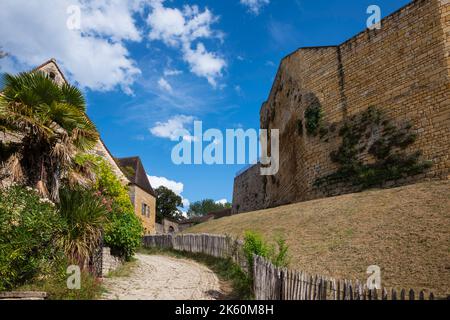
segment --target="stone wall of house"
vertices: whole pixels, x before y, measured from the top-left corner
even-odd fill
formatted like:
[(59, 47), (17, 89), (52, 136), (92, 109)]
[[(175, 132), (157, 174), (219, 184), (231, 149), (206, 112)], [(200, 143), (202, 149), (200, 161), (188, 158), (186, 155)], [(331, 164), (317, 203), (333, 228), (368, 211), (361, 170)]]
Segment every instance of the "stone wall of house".
[[(129, 191), (130, 193), (130, 197), (135, 208), (135, 213), (141, 220), (143, 224), (145, 231), (145, 235), (150, 235), (155, 234), (156, 230), (155, 228), (156, 218), (156, 201), (155, 197), (135, 185), (130, 185)], [(149, 207), (150, 211), (148, 216), (142, 215), (142, 204), (145, 203)]]
[(181, 227), (178, 223), (164, 218), (162, 224), (156, 223), (155, 231), (156, 229), (156, 234), (160, 235), (162, 234), (177, 233), (182, 231), (181, 228)]
[[(450, 147), (450, 64), (449, 50), (450, 24), (450, 5), (448, 0), (416, 0), (383, 20), (381, 30), (367, 30), (338, 46), (299, 49), (282, 61), (268, 100), (261, 108), (261, 128), (280, 129), (280, 170), (278, 174), (266, 179), (256, 176), (258, 172), (246, 172), (235, 179), (233, 207), (234, 211), (242, 212), (351, 192), (351, 188), (340, 186), (326, 192), (313, 185), (317, 179), (335, 172), (338, 166), (330, 160), (330, 153), (338, 148), (342, 140), (337, 133), (330, 133), (326, 143), (318, 136), (305, 135), (305, 110), (312, 104), (319, 104), (324, 116), (323, 120), (331, 128), (339, 128), (343, 122), (365, 111), (369, 106), (375, 106), (398, 126), (408, 122), (414, 125), (412, 129), (418, 136), (417, 140), (407, 151), (422, 150), (422, 159), (432, 161), (433, 167), (424, 174), (392, 183), (397, 185), (430, 179), (448, 179), (450, 171), (449, 151)], [(299, 122), (304, 127), (299, 131)]]
[(158, 235), (165, 234), (164, 229), (164, 228), (163, 224), (157, 223), (155, 223), (155, 234)]
[(102, 253), (102, 275), (100, 276), (104, 277), (108, 275), (111, 272), (116, 270), (124, 264), (124, 260), (120, 257), (112, 255), (111, 253), (111, 249), (107, 247), (104, 247)]

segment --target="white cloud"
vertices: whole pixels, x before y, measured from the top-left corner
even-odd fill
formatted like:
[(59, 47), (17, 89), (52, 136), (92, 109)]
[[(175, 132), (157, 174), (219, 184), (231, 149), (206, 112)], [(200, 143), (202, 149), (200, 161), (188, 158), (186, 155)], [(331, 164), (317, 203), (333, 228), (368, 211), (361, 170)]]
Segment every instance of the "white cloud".
[(190, 204), (190, 201), (188, 199), (184, 198), (182, 200), (183, 204), (183, 208), (185, 209), (189, 208)]
[(124, 40), (141, 41), (141, 33), (136, 27), (133, 18), (133, 14), (138, 11), (139, 11), (144, 2), (137, 0), (126, 1), (120, 0), (108, 0), (106, 1), (80, 1), (82, 6), (81, 9), (81, 26), (82, 32), (93, 35), (97, 35), (109, 37), (116, 41)]
[(182, 196), (182, 194), (184, 190), (184, 185), (183, 183), (171, 180), (164, 177), (151, 176), (147, 176), (153, 188), (156, 189), (160, 187), (161, 186), (163, 186), (171, 190), (176, 194), (181, 197), (182, 197), (183, 207), (185, 209), (187, 209), (190, 205), (190, 201)]
[(257, 15), (261, 12), (260, 11), (262, 8), (270, 3), (270, 0), (240, 0), (240, 3), (248, 8), (249, 11), (254, 14)]
[(172, 92), (173, 90), (172, 86), (170, 84), (166, 79), (162, 78), (160, 78), (158, 82), (159, 87), (163, 90), (168, 92)]
[(178, 195), (182, 194), (184, 190), (184, 185), (183, 183), (170, 180), (164, 177), (150, 176), (148, 176), (150, 182), (153, 188), (156, 189), (160, 187), (161, 186), (163, 186), (171, 190)]
[(198, 43), (196, 50), (192, 50), (189, 46), (185, 48), (184, 58), (190, 65), (191, 72), (201, 77), (205, 77), (212, 86), (216, 87), (217, 84), (216, 79), (222, 75), (222, 71), (226, 65), (225, 59), (224, 60), (213, 53), (207, 51), (202, 43)]
[[(95, 90), (108, 91), (120, 86), (124, 92), (131, 93), (131, 87), (140, 71), (131, 57), (123, 41), (141, 41), (141, 34), (136, 26), (133, 15), (141, 10), (144, 1), (138, 0), (115, 0), (103, 1), (61, 0), (57, 1), (49, 0), (34, 1), (22, 0), (4, 0), (1, 5), (0, 16), (0, 43), (10, 56), (0, 61), (1, 71), (14, 72), (33, 68), (52, 57), (56, 58), (69, 78), (81, 86)], [(67, 12), (69, 6), (77, 5), (81, 10), (81, 29), (70, 30), (67, 26), (67, 20), (71, 17)]]
[[(153, 135), (157, 137), (171, 139), (169, 140), (175, 141), (179, 138), (179, 134), (181, 130), (186, 130), (185, 126), (194, 122), (194, 117), (190, 116), (182, 115), (177, 115), (164, 122), (157, 122), (154, 127), (149, 130)], [(184, 139), (191, 141), (192, 137), (188, 136), (185, 136)]]
[(152, 3), (152, 10), (147, 19), (147, 23), (151, 29), (149, 35), (150, 40), (161, 40), (167, 45), (181, 50), (183, 60), (189, 64), (191, 72), (200, 77), (206, 78), (211, 85), (215, 87), (217, 83), (217, 79), (222, 76), (222, 73), (226, 66), (225, 60), (219, 56), (219, 54), (207, 51), (203, 43), (194, 43), (199, 39), (209, 39), (214, 38), (223, 39), (223, 32), (212, 30), (211, 26), (219, 19), (207, 8), (200, 12), (199, 6), (193, 6), (185, 5), (183, 9), (165, 7), (162, 0), (154, 0)]
[(222, 199), (220, 200), (219, 200), (214, 203), (219, 204), (220, 204), (224, 205), (228, 203), (228, 200), (226, 199)]

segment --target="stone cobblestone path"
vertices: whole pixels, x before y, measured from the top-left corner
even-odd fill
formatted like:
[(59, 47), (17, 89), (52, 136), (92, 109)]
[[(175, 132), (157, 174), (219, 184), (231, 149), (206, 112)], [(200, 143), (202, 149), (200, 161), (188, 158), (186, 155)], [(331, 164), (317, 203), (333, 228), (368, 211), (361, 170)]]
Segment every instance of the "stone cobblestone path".
[(138, 254), (134, 257), (137, 259), (137, 264), (131, 272), (130, 276), (124, 277), (116, 277), (103, 279), (107, 291), (102, 298), (106, 300), (213, 300), (220, 296), (220, 287), (219, 280), (215, 274), (206, 267), (193, 261), (163, 256)]

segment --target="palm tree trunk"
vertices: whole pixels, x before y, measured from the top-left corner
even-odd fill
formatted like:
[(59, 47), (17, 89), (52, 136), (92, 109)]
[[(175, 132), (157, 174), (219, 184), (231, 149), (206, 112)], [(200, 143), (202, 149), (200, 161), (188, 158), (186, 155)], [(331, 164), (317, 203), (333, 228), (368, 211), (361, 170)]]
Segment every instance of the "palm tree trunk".
[(60, 177), (61, 171), (59, 162), (57, 162), (55, 169), (53, 172), (51, 199), (53, 202), (58, 203), (60, 199), (59, 198), (60, 181)]

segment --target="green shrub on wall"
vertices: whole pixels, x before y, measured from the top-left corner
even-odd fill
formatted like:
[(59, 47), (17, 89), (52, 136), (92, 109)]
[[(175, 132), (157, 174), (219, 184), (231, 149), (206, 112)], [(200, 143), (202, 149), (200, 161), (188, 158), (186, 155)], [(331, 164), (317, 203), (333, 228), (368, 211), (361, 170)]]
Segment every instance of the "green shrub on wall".
[(309, 135), (316, 136), (319, 132), (321, 130), (322, 124), (323, 113), (320, 105), (318, 104), (313, 104), (308, 107), (305, 111), (305, 124), (307, 132)]
[(0, 194), (0, 291), (5, 290), (9, 290), (24, 283), (43, 271), (49, 264), (57, 253), (55, 242), (64, 227), (59, 215), (50, 201), (41, 199), (33, 189), (14, 186), (6, 190), (2, 190)]
[(110, 205), (111, 216), (109, 224), (105, 226), (104, 243), (114, 251), (122, 255), (127, 259), (131, 258), (135, 251), (140, 245), (144, 231), (141, 220), (135, 215), (133, 206), (128, 193), (128, 188), (121, 183), (114, 173), (110, 165), (102, 157), (91, 155), (80, 155), (77, 160), (81, 165), (89, 165), (95, 175), (95, 184), (94, 188), (99, 191), (100, 195), (103, 196)]
[(114, 173), (109, 163), (101, 157), (99, 156), (87, 154), (82, 154), (77, 156), (76, 160), (78, 164), (89, 167), (95, 176), (95, 182), (92, 189), (98, 190), (104, 196), (113, 200), (119, 211), (125, 212), (134, 213), (134, 209), (129, 196), (127, 186), (124, 186)]
[[(339, 165), (339, 169), (334, 173), (316, 180), (316, 186), (331, 185), (338, 183), (346, 183), (364, 189), (376, 186), (380, 186), (385, 182), (397, 180), (422, 173), (432, 166), (431, 162), (419, 160), (422, 152), (418, 151), (407, 154), (406, 149), (416, 141), (416, 134), (411, 131), (412, 127), (409, 123), (401, 127), (390, 122), (382, 112), (374, 107), (369, 107), (364, 113), (349, 120), (342, 127), (339, 134), (342, 139), (342, 143), (338, 150), (331, 153), (330, 157), (333, 162)], [(373, 158), (373, 161), (362, 161), (365, 154)]]

